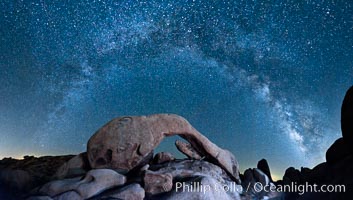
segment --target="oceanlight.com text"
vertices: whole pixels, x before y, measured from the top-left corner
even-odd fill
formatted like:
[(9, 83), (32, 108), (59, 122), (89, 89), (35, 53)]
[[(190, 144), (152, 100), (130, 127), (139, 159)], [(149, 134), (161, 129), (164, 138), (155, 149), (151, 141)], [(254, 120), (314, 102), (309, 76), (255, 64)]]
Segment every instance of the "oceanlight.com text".
[(275, 186), (274, 184), (264, 185), (260, 182), (250, 183), (244, 188), (240, 185), (238, 185), (234, 182), (229, 183), (225, 185), (217, 184), (212, 185), (210, 184), (202, 184), (199, 182), (193, 182), (189, 183), (181, 182), (177, 182), (175, 188), (176, 192), (198, 192), (202, 193), (213, 192), (235, 192), (240, 193), (247, 192), (251, 190), (257, 193), (263, 192), (263, 191), (267, 193), (272, 192), (276, 192), (285, 193), (290, 192), (297, 193), (301, 195), (308, 192), (321, 192), (325, 193), (336, 192), (345, 192), (346, 190), (345, 185), (321, 185), (305, 183), (306, 184), (299, 184), (293, 183), (286, 185), (281, 185)]

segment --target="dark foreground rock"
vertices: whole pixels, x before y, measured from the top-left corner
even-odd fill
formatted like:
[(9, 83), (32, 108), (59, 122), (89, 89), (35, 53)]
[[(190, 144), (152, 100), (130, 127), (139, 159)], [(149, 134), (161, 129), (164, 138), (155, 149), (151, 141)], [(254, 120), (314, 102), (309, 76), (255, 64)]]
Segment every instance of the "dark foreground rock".
[(259, 161), (257, 165), (257, 168), (261, 170), (261, 171), (265, 173), (272, 183), (273, 181), (271, 174), (270, 168), (268, 163), (266, 159), (263, 159)]
[(47, 182), (55, 179), (54, 175), (58, 169), (62, 165), (73, 157), (73, 155), (68, 155), (66, 156), (46, 156), (37, 158), (32, 156), (25, 156), (24, 159), (19, 160), (19, 159), (6, 158), (0, 161), (0, 199), (20, 199), (22, 195), (27, 193), (34, 188), (39, 186)]
[(353, 87), (351, 87), (347, 92), (345, 96), (342, 104), (341, 113), (341, 123), (342, 135), (346, 143), (350, 146), (351, 152), (353, 152), (353, 122)]
[(317, 188), (322, 188), (320, 187), (329, 185), (333, 192), (309, 192), (300, 196), (298, 193), (290, 193), (286, 194), (286, 199), (298, 199), (302, 200), (321, 199), (335, 200), (340, 199), (344, 200), (353, 198), (353, 148), (353, 86), (347, 92), (342, 103), (341, 118), (342, 138), (337, 139), (326, 152), (326, 162), (320, 164), (313, 168), (314, 169), (303, 168), (299, 170), (292, 168), (288, 168), (283, 178), (282, 184), (292, 184), (290, 183), (304, 184), (308, 183), (311, 185), (317, 184)]

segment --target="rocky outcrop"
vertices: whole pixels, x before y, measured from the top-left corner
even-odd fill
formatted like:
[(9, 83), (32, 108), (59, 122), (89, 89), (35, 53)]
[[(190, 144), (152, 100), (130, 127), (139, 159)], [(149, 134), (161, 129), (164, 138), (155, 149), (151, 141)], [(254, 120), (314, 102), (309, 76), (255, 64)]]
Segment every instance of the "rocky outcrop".
[(159, 164), (175, 160), (175, 158), (171, 153), (167, 152), (161, 152), (157, 153), (154, 157), (153, 162), (155, 164)]
[(285, 184), (289, 184), (293, 182), (293, 183), (297, 182), (295, 183), (301, 183), (301, 172), (297, 169), (296, 169), (293, 167), (289, 167), (288, 170), (287, 168), (283, 177), (283, 183)]
[(326, 159), (327, 163), (332, 164), (334, 164), (347, 157), (351, 155), (350, 148), (346, 141), (342, 138), (339, 138), (333, 143), (327, 151), (326, 154)]
[(266, 174), (266, 175), (270, 180), (272, 183), (273, 181), (271, 174), (270, 168), (266, 159), (263, 159), (259, 161), (257, 165), (257, 168), (262, 171), (262, 172)]
[(134, 183), (129, 185), (122, 187), (124, 188), (117, 189), (109, 192), (103, 196), (102, 195), (102, 199), (110, 199), (114, 198), (114, 199), (133, 200), (143, 200), (145, 197), (145, 191), (141, 186), (140, 184)]
[(147, 171), (144, 176), (144, 188), (146, 192), (152, 195), (158, 194), (171, 191), (173, 186), (173, 177), (171, 173), (161, 173), (149, 171)]
[(353, 152), (353, 122), (353, 85), (347, 92), (345, 96), (342, 104), (341, 113), (341, 125), (342, 133), (343, 137), (346, 142), (351, 148), (351, 152)]
[(262, 189), (266, 187), (269, 188), (274, 188), (275, 186), (273, 182), (270, 179), (264, 172), (257, 168), (252, 168), (254, 169), (249, 169), (245, 170), (243, 177), (242, 185), (244, 189), (244, 192), (242, 196), (246, 199), (272, 199), (281, 198), (281, 194), (274, 191), (266, 191)]
[[(1, 199), (22, 199), (69, 200), (128, 199), (136, 200), (145, 199), (189, 199), (194, 197), (200, 199), (240, 199), (241, 191), (226, 191), (216, 194), (209, 192), (203, 193), (192, 191), (187, 192), (175, 191), (179, 184), (192, 185), (192, 181), (211, 186), (212, 190), (235, 186), (241, 188), (239, 176), (239, 166), (233, 155), (228, 151), (219, 147), (210, 141), (189, 124), (185, 119), (177, 115), (159, 114), (160, 115), (126, 117), (118, 118), (110, 122), (97, 131), (88, 142), (87, 151), (75, 156), (42, 157), (38, 158), (26, 156), (24, 160), (5, 159), (0, 162), (0, 191), (3, 191), (3, 184), (19, 191), (16, 197), (0, 195)], [(184, 159), (176, 159), (171, 153), (161, 152), (153, 156), (153, 151), (164, 138), (173, 135), (179, 135), (187, 141), (176, 141), (176, 147), (188, 157)]]
[[(40, 193), (48, 196), (53, 197), (60, 195), (67, 192), (72, 192), (72, 191), (77, 193), (81, 199), (87, 199), (103, 192), (114, 187), (126, 184), (126, 177), (110, 169), (96, 169), (88, 172), (83, 179), (81, 177), (69, 179), (59, 180), (50, 182), (44, 185), (39, 191)], [(66, 195), (71, 195), (77, 196), (76, 194), (71, 193)]]
[(27, 200), (54, 200), (50, 197), (48, 196), (33, 196), (26, 199)]
[(53, 200), (81, 200), (83, 199), (80, 194), (75, 191), (68, 191), (66, 192), (61, 194), (53, 198)]
[(71, 178), (72, 177), (81, 176), (85, 174), (90, 168), (88, 161), (86, 152), (84, 152), (72, 158), (59, 167), (54, 176), (55, 179)]
[(188, 157), (190, 159), (194, 159), (198, 160), (202, 158), (201, 154), (195, 149), (193, 148), (191, 144), (181, 141), (182, 140), (177, 140), (175, 143), (176, 146), (178, 150)]
[[(77, 200), (90, 199), (94, 200), (103, 199), (126, 199), (131, 200), (152, 199), (188, 199), (192, 198), (201, 199), (212, 199), (216, 198), (225, 199), (241, 199), (242, 186), (236, 184), (225, 170), (218, 166), (203, 160), (196, 160), (185, 159), (181, 160), (172, 160), (158, 164), (153, 162), (142, 168), (141, 180), (137, 179), (126, 177), (111, 169), (95, 169), (88, 171), (84, 177), (77, 177), (68, 179), (64, 179), (52, 181), (40, 187), (36, 193), (28, 199), (37, 200), (35, 199), (62, 200)], [(197, 183), (202, 184), (208, 188), (207, 192), (190, 189), (187, 191), (180, 189), (180, 184), (186, 186), (192, 187)], [(221, 191), (225, 186), (229, 190)]]
[[(57, 169), (67, 161), (73, 157), (73, 155), (68, 155), (66, 156), (46, 156), (37, 158), (33, 156), (26, 156), (22, 159), (18, 159), (6, 158), (0, 161), (0, 199), (21, 199), (21, 194), (27, 193), (33, 189), (45, 183), (54, 179), (54, 175)], [(2, 190), (7, 192), (1, 192)]]
[(168, 114), (158, 114), (147, 116), (129, 116), (117, 118), (106, 124), (93, 135), (88, 142), (87, 149), (88, 159), (92, 168), (108, 168), (117, 170), (122, 173), (126, 173), (138, 166), (145, 165), (142, 162), (160, 143), (167, 136), (179, 135), (188, 141), (194, 149), (205, 157), (205, 159), (218, 165), (224, 169), (235, 181), (240, 182), (239, 175), (239, 168), (238, 163), (233, 155), (229, 151), (222, 149), (213, 143), (200, 133), (186, 120), (178, 115)]
[(200, 177), (209, 177), (215, 179), (219, 184), (226, 185), (235, 184), (223, 169), (213, 164), (206, 161), (196, 160), (180, 160), (159, 165), (155, 165), (150, 167), (150, 168), (146, 173), (144, 179), (144, 183), (146, 192), (153, 194), (158, 194), (171, 191), (175, 183), (180, 183), (180, 180), (185, 180), (189, 178)]
[(19, 169), (6, 169), (0, 171), (0, 179), (2, 183), (6, 184), (7, 187), (17, 190), (26, 190), (24, 191), (31, 189), (29, 188), (34, 182), (34, 178), (26, 171)]
[(283, 179), (283, 184), (289, 184), (296, 181), (299, 184), (309, 183), (310, 184), (317, 184), (319, 187), (323, 185), (331, 185), (334, 187), (343, 185), (345, 190), (339, 189), (335, 192), (325, 193), (315, 192), (317, 193), (307, 193), (301, 196), (290, 194), (286, 195), (286, 199), (299, 199), (303, 200), (320, 199), (351, 199), (353, 195), (353, 155), (352, 151), (353, 143), (353, 86), (347, 92), (344, 98), (341, 113), (341, 118), (342, 138), (337, 139), (326, 152), (326, 162), (320, 164), (313, 168), (312, 170), (307, 168), (302, 168), (301, 171), (291, 168), (287, 169)]
[(232, 181), (231, 179), (223, 169), (218, 166), (203, 160), (190, 160), (186, 159), (188, 160), (178, 160), (160, 165), (154, 165), (150, 166), (149, 170), (155, 172), (153, 173), (162, 174), (171, 174), (174, 180), (175, 179), (183, 179), (196, 176), (206, 176), (211, 177), (215, 179), (221, 183), (224, 184), (228, 181), (228, 182)]

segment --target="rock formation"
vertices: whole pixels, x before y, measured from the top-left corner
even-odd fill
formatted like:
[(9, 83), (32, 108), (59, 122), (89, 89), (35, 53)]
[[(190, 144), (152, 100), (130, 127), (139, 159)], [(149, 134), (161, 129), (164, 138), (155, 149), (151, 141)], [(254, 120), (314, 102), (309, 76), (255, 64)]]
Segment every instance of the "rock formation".
[(350, 145), (352, 153), (353, 145), (353, 100), (353, 87), (351, 87), (347, 92), (345, 96), (342, 104), (341, 113), (341, 124), (342, 134), (345, 141)]
[[(326, 161), (311, 169), (303, 167), (299, 170), (289, 166), (280, 182), (273, 183), (268, 162), (264, 159), (259, 161), (256, 168), (247, 169), (243, 175), (239, 174), (239, 165), (231, 153), (217, 146), (196, 130), (183, 118), (177, 115), (163, 114), (144, 116), (121, 117), (113, 120), (105, 125), (94, 134), (88, 142), (87, 151), (75, 156), (71, 155), (52, 157), (48, 156), (37, 158), (30, 156), (25, 156), (23, 160), (7, 158), (0, 161), (0, 200), (22, 199), (33, 200), (82, 200), (87, 199), (94, 200), (121, 199), (138, 200), (147, 199), (151, 200), (158, 199), (180, 200), (185, 199), (216, 199), (223, 200), (234, 199), (238, 200), (257, 199), (298, 199), (302, 200), (313, 199), (350, 199), (353, 195), (353, 134), (352, 130), (353, 118), (353, 90), (351, 87), (345, 96), (342, 107), (342, 138), (337, 139), (326, 152)], [(297, 193), (289, 193), (267, 192), (259, 189), (257, 183), (270, 187), (289, 185), (293, 183), (299, 184), (336, 185), (345, 185), (346, 192), (322, 193), (306, 193), (301, 196)], [(153, 156), (153, 151), (164, 138), (173, 135), (179, 135), (187, 141), (177, 140), (175, 146), (188, 158), (182, 159), (176, 159), (170, 152), (160, 152)]]
[(350, 148), (346, 141), (342, 138), (339, 138), (333, 143), (327, 151), (326, 154), (326, 159), (327, 163), (332, 164), (336, 163), (348, 156), (351, 155)]
[(271, 176), (271, 173), (270, 168), (266, 159), (263, 159), (259, 161), (257, 165), (257, 168), (267, 175), (267, 177), (271, 180), (269, 181), (273, 182), (273, 180)]
[[(174, 191), (177, 183), (191, 184), (190, 179), (203, 183), (210, 183), (214, 185), (230, 187), (232, 184), (236, 185), (240, 183), (238, 162), (230, 152), (219, 147), (210, 141), (193, 127), (182, 117), (169, 114), (157, 114), (159, 115), (123, 117), (112, 120), (97, 131), (88, 142), (87, 151), (76, 156), (50, 157), (39, 158), (27, 157), (23, 160), (6, 159), (0, 162), (0, 190), (6, 185), (20, 195), (10, 198), (23, 199), (52, 199), (57, 200), (110, 199), (114, 198), (125, 199), (152, 199), (156, 198), (175, 199), (181, 197), (187, 199), (194, 195), (204, 199), (211, 199), (212, 193), (207, 194), (188, 192), (180, 196), (180, 192)], [(176, 159), (171, 153), (165, 152), (157, 153), (153, 158), (153, 151), (165, 137), (179, 135), (188, 142), (176, 141), (176, 147), (189, 158), (186, 159)], [(41, 172), (41, 177), (38, 178), (35, 169), (37, 160), (43, 161), (44, 158), (49, 159), (48, 164), (36, 169), (45, 169)], [(239, 198), (241, 191), (234, 191), (213, 196), (225, 199), (234, 197)]]
[(175, 160), (175, 158), (171, 153), (167, 152), (162, 152), (158, 153), (154, 156), (153, 163), (158, 164), (159, 164)]
[(180, 140), (177, 140), (175, 143), (176, 146), (178, 150), (188, 157), (188, 158), (192, 159), (196, 159), (197, 160), (202, 159), (202, 157), (199, 152), (196, 151), (191, 145), (191, 144), (184, 142)]
[(147, 116), (129, 116), (117, 118), (109, 122), (96, 132), (88, 141), (87, 152), (89, 163), (92, 168), (109, 168), (117, 170), (122, 173), (126, 173), (138, 166), (144, 165), (143, 161), (160, 143), (167, 136), (179, 135), (188, 141), (191, 145), (193, 149), (201, 154), (209, 161), (221, 166), (234, 180), (240, 183), (239, 172), (239, 167), (237, 162), (233, 155), (229, 151), (222, 149), (210, 141), (200, 133), (185, 119), (180, 116), (171, 114), (158, 114)]
[[(271, 187), (275, 187), (275, 185), (274, 184), (266, 174), (258, 168), (252, 168), (254, 169), (249, 169), (245, 170), (243, 177), (242, 184), (243, 187), (245, 191), (244, 190), (243, 197), (246, 199), (273, 199), (280, 198), (282, 195), (278, 193), (273, 191), (273, 192), (266, 191), (261, 189), (261, 187), (266, 187), (270, 188)], [(260, 182), (261, 186), (259, 184)]]
[(24, 159), (20, 160), (9, 158), (5, 158), (0, 161), (0, 186), (6, 190), (12, 190), (16, 193), (23, 192), (27, 192), (31, 189), (47, 182), (55, 179), (54, 175), (60, 166), (62, 166), (65, 162), (74, 157), (73, 155), (68, 155), (66, 156), (46, 156), (38, 158), (31, 156), (25, 156)]
[(88, 153), (84, 152), (72, 158), (61, 166), (59, 168), (56, 172), (54, 176), (55, 178), (60, 179), (73, 177), (83, 175), (87, 172), (90, 168), (87, 158), (87, 154)]
[(59, 196), (68, 192), (74, 192), (78, 194), (81, 199), (87, 199), (92, 197), (114, 187), (120, 186), (126, 184), (126, 177), (110, 169), (95, 169), (88, 172), (83, 179), (81, 177), (69, 179), (59, 180), (53, 181), (46, 184), (40, 188), (39, 193), (52, 197)]
[(322, 193), (318, 192), (314, 193), (307, 193), (301, 196), (297, 194), (287, 194), (285, 199), (295, 199), (300, 198), (301, 200), (322, 199), (351, 199), (353, 195), (353, 153), (352, 149), (353, 141), (353, 86), (347, 92), (344, 98), (341, 113), (341, 125), (343, 138), (337, 139), (326, 152), (326, 162), (320, 164), (313, 168), (314, 169), (302, 168), (300, 171), (293, 168), (288, 168), (283, 178), (283, 184), (289, 184), (296, 181), (299, 184), (304, 184), (306, 181), (310, 184), (317, 184), (319, 187), (323, 185), (345, 186), (345, 192), (339, 191), (327, 193)]
[(110, 199), (137, 200), (143, 200), (145, 197), (145, 191), (141, 186), (140, 184), (134, 183), (132, 184), (131, 184), (115, 190), (113, 190), (102, 196), (102, 199)]

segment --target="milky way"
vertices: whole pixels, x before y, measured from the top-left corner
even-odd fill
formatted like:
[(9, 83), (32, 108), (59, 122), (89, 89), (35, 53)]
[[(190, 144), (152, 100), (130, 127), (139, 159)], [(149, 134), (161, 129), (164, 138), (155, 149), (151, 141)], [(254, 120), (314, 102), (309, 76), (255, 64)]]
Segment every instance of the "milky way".
[[(346, 89), (353, 84), (353, 4), (348, 1), (309, 1), (299, 3), (295, 1), (169, 1), (86, 1), (82, 2), (28, 1), (15, 1), (6, 0), (1, 2), (0, 91), (0, 157), (11, 156), (77, 153), (85, 151), (87, 139), (101, 126), (112, 118), (123, 115), (137, 115), (157, 113), (174, 113), (184, 116), (199, 130), (217, 144), (232, 151), (238, 159), (242, 168), (253, 166), (262, 158), (267, 158), (276, 175), (281, 174), (287, 166), (312, 166), (324, 160), (325, 149), (340, 135), (340, 106)], [(160, 150), (175, 151), (171, 141), (162, 144)]]

